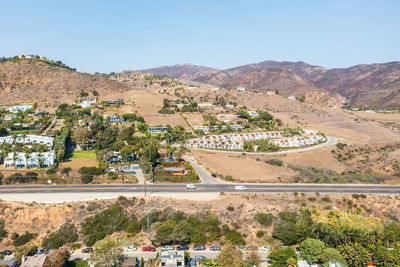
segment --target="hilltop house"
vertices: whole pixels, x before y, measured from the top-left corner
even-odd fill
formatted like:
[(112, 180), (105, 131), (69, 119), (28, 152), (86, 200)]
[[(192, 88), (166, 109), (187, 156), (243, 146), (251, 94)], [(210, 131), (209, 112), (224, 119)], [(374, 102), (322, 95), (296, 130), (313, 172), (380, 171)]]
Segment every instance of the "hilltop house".
[(12, 152), (7, 155), (4, 161), (4, 168), (24, 169), (39, 168), (50, 168), (54, 164), (55, 160), (55, 152), (45, 152), (41, 153), (37, 152), (31, 153), (16, 152)]
[(85, 102), (93, 104), (96, 104), (97, 102), (97, 97), (81, 96), (83, 97), (80, 97), (78, 98), (78, 102)]
[(106, 100), (106, 104), (109, 105), (122, 105), (124, 104), (124, 100), (122, 99), (108, 99), (110, 100)]
[(239, 91), (246, 91), (246, 88), (244, 87), (238, 86), (237, 89)]
[(110, 123), (123, 123), (125, 122), (125, 118), (124, 120), (123, 118), (116, 115), (113, 115), (109, 117), (110, 121)]
[(258, 112), (249, 110), (248, 112), (247, 110), (248, 115), (252, 118), (256, 118), (259, 117), (259, 113)]

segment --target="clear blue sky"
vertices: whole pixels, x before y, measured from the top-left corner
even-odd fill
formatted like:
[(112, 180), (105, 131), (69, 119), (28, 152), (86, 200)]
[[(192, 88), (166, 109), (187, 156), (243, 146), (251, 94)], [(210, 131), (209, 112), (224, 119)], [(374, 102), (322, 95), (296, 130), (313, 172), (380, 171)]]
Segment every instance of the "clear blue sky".
[(302, 61), (326, 67), (345, 67), (362, 63), (375, 63), (400, 60), (400, 0), (376, 0), (270, 0), (144, 0), (140, 1), (118, 0), (81, 0), (77, 1), (31, 0), (1, 1), (0, 29), (0, 56), (12, 56), (24, 53), (40, 54), (52, 59), (61, 60), (68, 65), (87, 72), (106, 72), (147, 68), (156, 66), (189, 63), (219, 68), (225, 68), (267, 60), (290, 61)]

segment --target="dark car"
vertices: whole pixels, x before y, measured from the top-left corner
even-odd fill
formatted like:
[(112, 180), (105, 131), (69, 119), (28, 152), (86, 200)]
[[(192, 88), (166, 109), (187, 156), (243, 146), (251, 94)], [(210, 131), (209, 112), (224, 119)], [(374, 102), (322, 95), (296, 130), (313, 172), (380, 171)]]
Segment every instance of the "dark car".
[(221, 250), (221, 247), (218, 245), (214, 245), (210, 247), (210, 250), (213, 251), (217, 251)]
[(142, 247), (142, 251), (145, 251), (154, 252), (157, 250), (153, 247), (147, 246), (146, 247)]
[(247, 250), (251, 250), (254, 251), (258, 250), (258, 247), (254, 246), (251, 246), (247, 247)]
[(89, 248), (82, 249), (82, 253), (88, 253), (93, 252), (93, 248), (89, 247)]
[(12, 253), (12, 251), (8, 250), (3, 250), (5, 251), (1, 251), (0, 254), (1, 255), (11, 255)]
[(198, 245), (194, 246), (193, 250), (205, 250), (206, 249), (204, 245)]
[(189, 247), (186, 245), (180, 245), (182, 246), (178, 246), (177, 249), (179, 251), (189, 250)]
[(212, 173), (211, 176), (215, 178), (218, 176), (214, 173)]

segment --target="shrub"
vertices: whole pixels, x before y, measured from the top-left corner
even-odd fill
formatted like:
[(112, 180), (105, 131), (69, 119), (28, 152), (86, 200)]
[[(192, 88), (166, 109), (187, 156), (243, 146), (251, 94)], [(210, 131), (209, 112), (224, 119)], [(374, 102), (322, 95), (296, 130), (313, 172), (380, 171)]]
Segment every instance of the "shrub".
[(235, 208), (233, 206), (229, 205), (229, 207), (228, 205), (226, 209), (231, 212), (235, 210)]
[(48, 237), (43, 239), (42, 244), (43, 247), (47, 249), (56, 249), (66, 244), (72, 243), (77, 241), (78, 239), (77, 229), (76, 229), (75, 225), (71, 224), (67, 224), (63, 226), (60, 229), (53, 233)]
[(36, 237), (36, 234), (26, 231), (25, 234), (18, 236), (13, 242), (14, 246), (16, 246), (16, 247), (24, 245)]
[(230, 181), (234, 181), (233, 177), (230, 175), (228, 175), (224, 177), (225, 180)]
[(259, 229), (256, 233), (256, 235), (259, 239), (260, 238), (264, 236), (264, 231), (260, 230)]
[(224, 224), (223, 229), (224, 235), (227, 241), (228, 241), (234, 245), (245, 245), (246, 243), (241, 233), (230, 229), (229, 226), (225, 225)]
[(309, 238), (300, 243), (299, 249), (300, 247), (300, 253), (305, 260), (318, 263), (322, 262), (321, 261), (321, 256), (325, 248), (325, 244), (321, 241), (316, 239)]
[(258, 213), (254, 216), (254, 220), (260, 224), (260, 225), (267, 226), (267, 227), (271, 226), (273, 221), (275, 217), (272, 214), (268, 213)]
[(280, 266), (278, 267), (284, 266), (288, 266), (287, 261), (292, 258), (293, 259), (297, 261), (297, 255), (293, 248), (291, 247), (288, 247), (276, 250), (275, 250), (270, 253), (269, 258), (270, 260), (271, 258), (273, 266)]
[(2, 219), (0, 219), (0, 242), (3, 238), (7, 237), (8, 234), (6, 230), (5, 229), (5, 221)]
[(99, 175), (103, 174), (104, 170), (103, 168), (91, 167), (83, 167), (79, 169), (79, 173), (82, 174), (95, 175)]
[(308, 200), (312, 202), (316, 201), (317, 199), (314, 197), (309, 197)]
[(116, 180), (118, 178), (118, 174), (114, 172), (110, 171), (109, 173), (108, 171), (108, 175), (107, 173), (108, 177), (109, 177), (113, 180)]
[(93, 181), (93, 176), (91, 175), (85, 174), (81, 176), (81, 179), (82, 183), (87, 184)]
[(348, 144), (341, 143), (337, 143), (336, 146), (337, 148), (343, 150), (347, 145)]
[(58, 173), (56, 172), (58, 171), (54, 168), (51, 168), (47, 170), (46, 173), (46, 174), (50, 175)]
[(113, 204), (107, 209), (91, 217), (86, 218), (82, 226), (82, 234), (86, 236), (85, 242), (87, 246), (92, 246), (96, 241), (101, 240), (106, 236), (118, 231), (124, 230), (128, 224), (129, 220), (124, 214), (124, 212), (121, 206), (116, 204)]
[(272, 159), (267, 160), (267, 163), (271, 165), (278, 166), (283, 166), (284, 162), (281, 160), (276, 158), (272, 158)]
[(62, 174), (69, 174), (72, 170), (72, 168), (70, 167), (65, 167), (67, 168), (63, 168), (61, 171)]
[(331, 199), (327, 196), (323, 197), (321, 200), (324, 202), (331, 202)]

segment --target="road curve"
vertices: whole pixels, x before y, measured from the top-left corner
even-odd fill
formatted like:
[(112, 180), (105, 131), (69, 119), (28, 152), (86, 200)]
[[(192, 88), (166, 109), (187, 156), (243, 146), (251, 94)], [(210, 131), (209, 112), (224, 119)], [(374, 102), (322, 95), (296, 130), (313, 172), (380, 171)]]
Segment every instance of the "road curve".
[(303, 152), (316, 150), (334, 145), (337, 141), (339, 139), (335, 138), (337, 137), (327, 136), (327, 142), (308, 147), (296, 149), (287, 150), (274, 152), (254, 152), (238, 151), (220, 150), (208, 149), (200, 148), (196, 148), (186, 147), (190, 150), (195, 150), (202, 151), (219, 153), (232, 154), (242, 154), (244, 153), (254, 155), (273, 155), (290, 154)]

